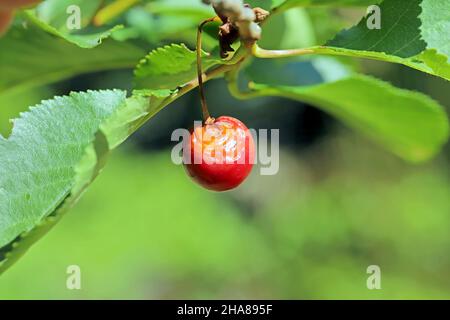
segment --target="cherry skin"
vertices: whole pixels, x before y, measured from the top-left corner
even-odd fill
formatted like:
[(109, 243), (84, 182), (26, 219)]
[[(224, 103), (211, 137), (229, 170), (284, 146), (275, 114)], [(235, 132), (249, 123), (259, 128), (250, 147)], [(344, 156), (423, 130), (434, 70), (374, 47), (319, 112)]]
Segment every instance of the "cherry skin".
[(185, 167), (190, 177), (196, 182), (205, 188), (214, 191), (226, 191), (237, 187), (244, 181), (251, 171), (254, 163), (255, 147), (253, 138), (248, 128), (240, 120), (227, 116), (222, 116), (216, 119), (211, 119), (201, 127), (194, 128), (191, 132), (190, 139), (190, 163), (185, 163)]

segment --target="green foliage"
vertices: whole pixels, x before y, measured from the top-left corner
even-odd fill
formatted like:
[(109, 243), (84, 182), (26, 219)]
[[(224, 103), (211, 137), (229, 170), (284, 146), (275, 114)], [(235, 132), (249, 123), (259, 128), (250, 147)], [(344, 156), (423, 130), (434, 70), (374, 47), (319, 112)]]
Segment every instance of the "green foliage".
[[(172, 45), (159, 48), (153, 51), (142, 60), (135, 70), (135, 87), (138, 89), (146, 88), (151, 89), (174, 89), (183, 84), (196, 77), (197, 72), (196, 59), (196, 52), (189, 49), (183, 44), (179, 45), (172, 44)], [(204, 70), (216, 65), (223, 63), (218, 57), (214, 57), (205, 53), (203, 57), (202, 63)]]
[[(405, 2), (401, 0), (385, 0), (380, 4), (382, 25), (380, 29), (368, 29), (367, 24), (368, 17), (363, 18), (358, 25), (341, 32), (324, 46), (317, 48), (317, 53), (344, 55), (355, 57), (363, 57), (404, 64), (413, 68), (450, 80), (449, 66), (448, 62), (449, 54), (448, 40), (441, 40), (450, 38), (450, 28), (448, 28), (448, 12), (450, 12), (450, 5), (448, 1), (414, 0), (408, 1), (405, 8)], [(428, 52), (427, 48), (437, 50), (440, 54), (447, 55), (447, 63), (443, 61), (436, 65), (435, 60), (440, 58)], [(433, 55), (432, 59), (428, 58)]]
[(81, 160), (86, 149), (93, 139), (101, 124), (117, 110), (125, 101), (125, 93), (118, 91), (104, 91), (100, 92), (74, 93), (67, 97), (58, 97), (52, 100), (44, 101), (14, 121), (14, 127), (9, 139), (1, 138), (0, 143), (1, 172), (0, 185), (0, 211), (2, 215), (2, 222), (0, 232), (0, 247), (4, 248), (22, 233), (28, 232), (38, 225), (56, 210), (70, 193), (74, 185), (76, 175), (74, 168)]
[[(161, 109), (196, 86), (196, 52), (183, 45), (169, 44), (151, 51), (135, 68), (135, 90), (129, 99), (125, 91), (111, 90), (76, 93), (42, 102), (16, 120), (11, 135), (7, 138), (0, 137), (0, 273), (7, 269), (38, 239), (52, 227), (75, 203), (103, 168), (108, 154)], [(103, 40), (111, 36), (122, 41), (132, 38), (146, 41), (144, 48), (154, 48), (156, 43), (171, 43), (174, 37), (192, 38), (196, 31), (197, 19), (207, 15), (211, 8), (185, 1), (182, 7), (161, 2), (153, 2), (127, 12), (120, 19), (130, 24), (121, 33), (113, 34), (120, 26), (92, 27), (90, 23), (101, 2), (76, 0), (83, 10), (83, 32), (68, 30), (65, 23), (68, 14), (60, 9), (70, 2), (49, 0), (34, 10), (25, 12), (6, 37), (0, 39), (0, 46), (8, 49), (0, 51), (0, 93), (11, 94), (83, 73), (134, 66), (143, 55), (143, 50), (127, 42)], [(401, 157), (416, 162), (425, 160), (436, 154), (449, 137), (448, 119), (442, 108), (433, 100), (421, 94), (395, 88), (389, 84), (364, 75), (351, 75), (349, 69), (335, 60), (322, 58), (305, 61), (280, 61), (255, 71), (256, 61), (247, 70), (257, 84), (253, 84), (254, 95), (279, 96), (309, 103), (326, 111), (353, 128), (376, 140)], [(449, 1), (414, 0), (408, 1), (386, 0), (382, 3), (383, 25), (382, 30), (367, 30), (366, 17), (357, 25), (341, 32), (324, 46), (309, 47), (311, 53), (375, 59), (402, 64), (450, 80), (449, 49)], [(280, 38), (264, 40), (275, 46), (312, 46), (316, 38), (311, 19), (304, 9), (296, 9), (267, 24), (268, 36)], [(240, 48), (235, 56), (228, 60), (220, 59), (217, 44), (208, 52), (202, 52), (203, 70), (222, 71), (213, 75), (222, 77), (227, 63), (227, 71), (238, 71), (237, 58), (250, 60), (250, 53)], [(279, 12), (298, 6), (323, 6), (368, 5), (369, 1), (337, 0), (272, 0), (263, 3), (270, 7), (279, 6)], [(307, 66), (320, 76), (314, 81), (302, 79), (301, 67)], [(298, 29), (305, 33), (305, 37), (298, 41)], [(161, 31), (160, 36), (145, 35)], [(270, 81), (256, 81), (262, 76)], [(150, 15), (152, 23), (144, 23)], [(217, 24), (211, 29), (217, 32)]]
[[(284, 163), (278, 176), (266, 177), (255, 176), (241, 189), (223, 196), (205, 191), (192, 184), (181, 169), (170, 162), (166, 150), (143, 155), (132, 148), (119, 149), (112, 155), (106, 168), (72, 211), (18, 263), (0, 278), (0, 299), (237, 299), (256, 299), (450, 299), (450, 267), (448, 227), (450, 223), (448, 194), (450, 186), (445, 162), (431, 167), (408, 167), (354, 136), (336, 134), (332, 139), (316, 146), (310, 162), (304, 162), (309, 152), (303, 152), (299, 162), (298, 155), (283, 154)], [(367, 290), (365, 269), (376, 261), (382, 268), (382, 290)], [(82, 290), (68, 290), (65, 286), (67, 265), (79, 264), (82, 271)], [(255, 215), (249, 215), (247, 204), (256, 205)], [(253, 193), (255, 197), (243, 200), (240, 195)], [(323, 175), (324, 179), (310, 178), (312, 173)], [(265, 201), (273, 195), (275, 200)]]
[(422, 22), (421, 29), (421, 35), (427, 44), (427, 49), (419, 58), (424, 62), (439, 75), (449, 80), (450, 78), (450, 43), (448, 40), (450, 36), (450, 6), (447, 0), (437, 0), (435, 1), (423, 1), (421, 4), (422, 11), (420, 18)]
[(24, 94), (20, 92), (16, 93), (4, 93), (0, 94), (0, 135), (7, 136), (10, 134), (12, 126), (12, 121), (9, 119), (13, 119), (21, 112), (28, 110), (29, 106), (37, 104), (41, 101), (50, 97), (54, 97), (54, 92), (48, 88), (41, 88), (39, 89), (29, 90)]
[[(102, 0), (46, 0), (37, 6), (35, 9), (36, 16), (43, 22), (57, 30), (64, 33), (72, 33), (77, 30), (69, 30), (67, 27), (67, 21), (69, 13), (66, 10), (71, 6), (76, 6), (80, 9), (81, 27), (83, 28), (88, 26), (91, 22), (94, 16), (102, 4)], [(72, 14), (71, 10), (69, 14)]]
[(380, 5), (381, 19), (381, 29), (369, 29), (367, 26), (367, 18), (365, 18), (356, 26), (340, 33), (332, 40), (327, 43), (328, 46), (344, 48), (348, 49), (379, 52), (404, 58), (411, 57), (420, 53), (425, 49), (426, 44), (420, 37), (420, 29), (421, 23), (419, 16), (421, 11), (420, 4), (421, 0), (409, 0), (405, 7), (405, 2), (400, 0), (386, 0)]
[(176, 0), (158, 0), (147, 3), (147, 7), (148, 11), (156, 15), (173, 16), (183, 19), (190, 18), (198, 25), (198, 22), (208, 18), (214, 15), (214, 11), (211, 6), (207, 6), (200, 1), (194, 0), (186, 0), (182, 1)]
[(104, 70), (131, 67), (141, 58), (145, 51), (130, 44), (111, 41), (105, 41), (100, 47), (87, 50), (78, 47), (62, 39), (58, 39), (34, 25), (28, 27), (16, 26), (11, 29), (6, 36), (0, 39), (0, 47), (8, 49), (0, 52), (0, 95), (9, 92), (16, 92), (75, 76), (83, 73)]
[(336, 117), (351, 127), (362, 132), (385, 146), (393, 152), (409, 161), (423, 161), (428, 159), (439, 151), (448, 138), (449, 128), (446, 114), (439, 104), (422, 94), (396, 88), (382, 81), (364, 75), (355, 75), (341, 80), (314, 86), (295, 87), (255, 85), (255, 89), (261, 90), (261, 94), (281, 96), (306, 102), (320, 108)]
[[(53, 271), (78, 261), (83, 269), (83, 279), (89, 279), (89, 289), (77, 291), (63, 289), (69, 298), (72, 294), (93, 298), (98, 295), (111, 298), (121, 296), (118, 292), (138, 298), (140, 290), (158, 290), (155, 286), (148, 286), (149, 278), (134, 292), (126, 289), (133, 282), (133, 272), (148, 277), (139, 271), (141, 261), (146, 270), (153, 270), (148, 276), (165, 278), (161, 273), (165, 267), (169, 277), (204, 273), (218, 280), (232, 272), (236, 274), (243, 270), (257, 270), (261, 258), (249, 259), (248, 251), (264, 255), (267, 250), (253, 227), (246, 225), (234, 207), (216, 196), (193, 185), (185, 175), (182, 168), (172, 166), (165, 151), (147, 156), (125, 149), (113, 154), (105, 170), (69, 215), (19, 263), (0, 278), (0, 299), (18, 295), (22, 286), (15, 286), (11, 280), (29, 265), (29, 260), (44, 247), (61, 245), (60, 249), (47, 247), (54, 257), (45, 274), (56, 277), (47, 281), (51, 282), (40, 291), (42, 297), (47, 297), (51, 290), (57, 297), (64, 297), (53, 291), (53, 280), (59, 281), (58, 273)], [(104, 286), (99, 284), (109, 278), (111, 283)], [(29, 280), (33, 282), (45, 279), (41, 276)], [(124, 275), (111, 282), (111, 277), (120, 274)], [(104, 272), (102, 277), (95, 276), (101, 268)], [(36, 261), (31, 263), (36, 267), (41, 264)], [(37, 254), (43, 259), (49, 256)], [(151, 292), (142, 292), (143, 297)], [(153, 196), (149, 204), (149, 195)], [(51, 288), (47, 293), (45, 288)]]
[(441, 54), (445, 55), (450, 59), (450, 43), (448, 40), (450, 36), (450, 6), (447, 0), (436, 0), (432, 1), (422, 1), (421, 6), (422, 12), (420, 16), (420, 19), (422, 23), (421, 28), (421, 36), (426, 41), (428, 49), (435, 49)]
[(77, 200), (84, 190), (97, 175), (104, 165), (107, 154), (133, 132), (138, 120), (152, 113), (147, 98), (134, 98), (126, 99), (125, 92), (117, 90), (113, 91), (91, 91), (84, 93), (73, 93), (69, 96), (61, 97), (45, 101), (30, 110), (14, 121), (13, 131), (8, 139), (0, 138), (0, 170), (2, 174), (0, 181), (0, 209), (2, 220), (0, 234), (1, 272), (8, 268), (30, 245), (47, 231)]
[(272, 0), (272, 8), (280, 8), (284, 10), (294, 7), (303, 6), (336, 6), (334, 7), (343, 6), (367, 6), (375, 4), (382, 0)]
[(82, 48), (92, 48), (97, 46), (101, 44), (103, 40), (111, 36), (113, 32), (118, 30), (123, 27), (119, 25), (105, 30), (93, 30), (89, 33), (80, 34), (68, 33), (57, 29), (51, 25), (44, 22), (36, 17), (34, 13), (29, 11), (25, 13), (30, 21), (49, 33), (62, 38), (69, 42), (74, 44)]
[[(261, 46), (270, 48), (289, 49), (299, 47), (306, 47), (314, 45), (316, 42), (314, 28), (310, 17), (305, 9), (301, 8), (296, 8), (271, 17), (264, 26), (264, 37), (258, 42)], [(302, 29), (302, 35), (300, 38), (297, 31)]]
[[(275, 59), (266, 60), (262, 59), (255, 59), (250, 65), (246, 67), (243, 73), (254, 82), (265, 85), (284, 86), (309, 86), (323, 83), (336, 81), (348, 77), (351, 73), (351, 68), (343, 64), (331, 57), (318, 57), (309, 60)], [(305, 76), (299, 77), (299, 73)]]
[[(202, 21), (215, 15), (211, 6), (207, 6), (196, 0), (160, 0), (158, 1), (152, 1), (143, 6), (134, 7), (125, 13), (124, 18), (125, 28), (114, 33), (113, 37), (121, 41), (140, 38), (158, 46), (166, 44), (168, 39), (173, 43), (183, 42), (195, 47), (196, 39), (196, 28), (201, 20)], [(206, 26), (203, 41), (204, 48), (213, 48), (217, 46), (217, 26), (212, 27)], [(214, 31), (208, 32), (210, 28)]]

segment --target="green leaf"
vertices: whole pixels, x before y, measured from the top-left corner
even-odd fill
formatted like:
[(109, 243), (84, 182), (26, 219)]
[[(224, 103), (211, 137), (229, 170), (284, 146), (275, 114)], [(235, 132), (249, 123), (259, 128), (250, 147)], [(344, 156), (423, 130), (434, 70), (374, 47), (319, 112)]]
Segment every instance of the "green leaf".
[(427, 48), (436, 50), (440, 54), (450, 57), (450, 3), (446, 0), (423, 0), (421, 4), (422, 12), (420, 16), (420, 19), (422, 23), (421, 28), (421, 35), (427, 44)]
[(99, 9), (102, 3), (102, 0), (46, 0), (38, 5), (35, 9), (36, 16), (43, 22), (53, 27), (57, 30), (64, 33), (71, 33), (75, 30), (69, 30), (67, 27), (68, 18), (72, 15), (72, 11), (68, 11), (69, 6), (76, 6), (80, 9), (81, 27), (84, 28), (90, 24), (94, 16)]
[[(124, 91), (117, 90), (81, 93), (73, 93), (69, 96), (61, 97), (46, 101), (35, 107), (15, 121), (12, 134), (8, 139), (0, 138), (0, 273), (5, 271), (26, 252), (29, 247), (55, 225), (59, 220), (75, 203), (105, 165), (108, 153), (119, 145), (156, 113), (171, 102), (186, 92), (162, 88), (147, 88), (135, 91), (135, 95), (127, 99)], [(178, 77), (179, 82), (172, 81), (171, 86), (178, 87), (184, 84), (183, 77)], [(180, 49), (184, 46), (172, 46)], [(162, 73), (160, 69), (155, 70)]]
[(56, 209), (62, 201), (70, 192), (75, 174), (73, 169), (81, 159), (86, 148), (91, 142), (101, 123), (113, 114), (125, 101), (125, 93), (120, 91), (102, 91), (100, 92), (74, 93), (69, 96), (56, 98), (52, 100), (44, 101), (14, 121), (13, 131), (8, 139), (0, 137), (0, 210), (1, 214), (0, 235), (0, 248), (9, 243), (23, 232), (30, 230), (44, 218)]
[(33, 25), (28, 27), (18, 26), (13, 27), (0, 41), (0, 48), (9, 48), (5, 50), (0, 50), (0, 95), (21, 92), (28, 89), (71, 77), (83, 73), (114, 69), (134, 67), (139, 59), (144, 55), (144, 51), (132, 45), (108, 40), (99, 47), (87, 50), (79, 47), (45, 32)]
[(382, 0), (272, 0), (272, 8), (279, 8), (284, 10), (295, 7), (306, 6), (332, 6), (336, 7), (343, 6), (367, 6), (375, 4)]
[[(138, 89), (174, 89), (178, 86), (186, 83), (196, 77), (197, 73), (196, 60), (196, 52), (189, 49), (183, 44), (179, 45), (174, 44), (159, 48), (154, 50), (143, 59), (137, 67), (135, 71), (135, 87)], [(204, 53), (202, 61), (203, 71), (211, 67), (223, 63), (220, 58), (213, 55)]]
[(283, 86), (270, 86), (259, 84), (255, 85), (255, 89), (259, 90), (262, 95), (285, 97), (305, 102), (318, 107), (342, 121), (350, 127), (363, 133), (404, 159), (414, 162), (424, 161), (435, 155), (448, 140), (449, 132), (448, 118), (443, 108), (436, 102), (430, 98), (420, 93), (399, 89), (385, 82), (364, 75), (355, 75), (348, 78), (337, 81), (314, 86), (299, 87)]
[(57, 97), (31, 108), (29, 112), (21, 114), (21, 118), (15, 120), (12, 135), (7, 139), (0, 137), (0, 274), (4, 271), (23, 255), (30, 246), (47, 232), (75, 203), (105, 165), (109, 152), (120, 144), (140, 126), (165, 105), (161, 103), (166, 96), (162, 92), (150, 98), (141, 96), (126, 98), (126, 92), (118, 90), (106, 90), (104, 91), (90, 91), (83, 93), (73, 93), (69, 96)]
[[(193, 0), (186, 1), (180, 0), (162, 0), (148, 3), (144, 8), (140, 7), (134, 7), (127, 11), (124, 16), (126, 28), (118, 31), (113, 34), (113, 38), (121, 40), (141, 38), (152, 44), (165, 44), (169, 38), (173, 44), (183, 42), (195, 47), (197, 28), (200, 22), (215, 15), (211, 6), (203, 5), (201, 1)], [(212, 23), (205, 26), (205, 31), (203, 39), (203, 48), (214, 48), (217, 44), (218, 23)]]
[(450, 80), (450, 65), (448, 56), (440, 54), (434, 49), (428, 49), (421, 53), (417, 58), (425, 64), (429, 68), (432, 70), (431, 74), (439, 76), (445, 79)]
[(309, 86), (327, 82), (335, 81), (349, 76), (350, 72), (349, 67), (344, 65), (332, 57), (318, 57), (308, 60), (276, 59), (255, 59), (246, 67), (244, 71), (248, 78), (257, 83), (262, 83), (270, 85), (295, 86)]
[(205, 5), (201, 1), (193, 0), (159, 0), (148, 3), (146, 7), (148, 11), (154, 14), (161, 15), (169, 15), (181, 17), (190, 17), (196, 19), (197, 24), (201, 21), (213, 16), (214, 16), (214, 11), (211, 6)]
[[(280, 49), (288, 49), (300, 47), (306, 47), (311, 46), (317, 43), (312, 22), (306, 10), (301, 8), (296, 8), (277, 15), (272, 16), (263, 27), (263, 36), (258, 44), (264, 47), (268, 47)], [(300, 38), (298, 33), (302, 29)]]
[[(81, 93), (73, 93), (67, 97), (58, 97), (52, 100), (45, 101), (28, 112), (21, 114), (21, 118), (15, 121), (12, 134), (8, 139), (0, 138), (0, 271), (1, 274), (23, 255), (30, 246), (47, 232), (75, 203), (105, 165), (108, 154), (160, 110), (187, 91), (180, 92), (166, 87), (176, 88), (184, 84), (184, 78), (173, 74), (177, 81), (171, 80), (170, 85), (159, 84), (157, 88), (147, 87), (141, 90), (135, 91), (135, 95), (127, 99), (124, 91), (117, 90)], [(186, 59), (185, 52), (190, 58), (193, 52), (183, 46), (172, 46), (156, 52), (147, 61), (154, 67), (154, 58), (164, 60), (163, 65), (170, 71), (186, 72), (186, 66), (173, 58)], [(155, 76), (164, 76), (165, 70), (157, 67), (149, 70), (147, 65), (145, 69)]]
[(421, 11), (420, 4), (421, 0), (410, 0), (405, 3), (403, 0), (387, 0), (380, 4), (381, 14), (381, 29), (368, 29), (367, 24), (368, 16), (361, 20), (357, 26), (341, 32), (332, 40), (327, 43), (327, 46), (366, 51), (382, 52), (386, 54), (404, 58), (412, 57), (420, 53), (426, 48), (426, 44), (420, 37), (420, 29), (421, 23), (419, 16)]
[(403, 58), (393, 55), (389, 55), (382, 52), (367, 51), (325, 46), (315, 46), (317, 47), (306, 48), (312, 53), (317, 54), (352, 57), (357, 58), (364, 58), (394, 63), (401, 64), (420, 71), (426, 73), (443, 78), (450, 81), (450, 74), (449, 69), (445, 62), (446, 58), (445, 56), (439, 55), (434, 51), (426, 50), (416, 56), (409, 58)]
[(50, 88), (46, 87), (42, 87), (38, 89), (33, 89), (29, 90), (24, 94), (20, 92), (15, 94), (0, 94), (0, 135), (6, 136), (10, 134), (12, 127), (12, 123), (8, 120), (17, 116), (21, 112), (25, 111), (30, 107), (28, 106), (36, 104), (39, 102), (50, 97), (54, 96), (54, 94)]
[(103, 40), (111, 36), (114, 31), (120, 30), (123, 26), (119, 25), (105, 30), (99, 29), (89, 30), (89, 33), (82, 33), (78, 34), (61, 31), (39, 19), (35, 15), (32, 11), (26, 11), (25, 14), (30, 22), (41, 28), (47, 32), (61, 38), (82, 48), (93, 48), (101, 44)]
[(427, 49), (419, 58), (437, 74), (442, 76), (449, 80), (450, 76), (450, 9), (450, 3), (445, 0), (438, 0), (430, 1), (424, 0), (421, 5), (422, 11), (420, 18), (422, 22), (421, 29), (421, 34), (427, 45)]
[(355, 26), (347, 30), (342, 31), (324, 45), (308, 48), (312, 53), (366, 58), (401, 64), (445, 79), (450, 80), (449, 49), (448, 39), (450, 35), (448, 14), (450, 10), (450, 2), (443, 0), (434, 1), (428, 0), (411, 0), (407, 2), (400, 0), (385, 0), (380, 4), (381, 14), (381, 29), (369, 29), (366, 24), (370, 15), (366, 16)]

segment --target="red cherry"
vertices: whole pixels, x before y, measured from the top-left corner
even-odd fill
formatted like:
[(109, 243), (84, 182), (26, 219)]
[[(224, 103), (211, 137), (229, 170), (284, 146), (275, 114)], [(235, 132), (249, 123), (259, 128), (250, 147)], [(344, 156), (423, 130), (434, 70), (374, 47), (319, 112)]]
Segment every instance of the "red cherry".
[(185, 168), (192, 179), (199, 184), (207, 189), (215, 191), (224, 191), (232, 189), (238, 186), (244, 181), (251, 171), (254, 163), (255, 147), (253, 138), (248, 128), (240, 121), (232, 117), (222, 116), (214, 120), (208, 122), (201, 127), (194, 128), (191, 133), (190, 140), (191, 149), (190, 152), (191, 164), (185, 164)]

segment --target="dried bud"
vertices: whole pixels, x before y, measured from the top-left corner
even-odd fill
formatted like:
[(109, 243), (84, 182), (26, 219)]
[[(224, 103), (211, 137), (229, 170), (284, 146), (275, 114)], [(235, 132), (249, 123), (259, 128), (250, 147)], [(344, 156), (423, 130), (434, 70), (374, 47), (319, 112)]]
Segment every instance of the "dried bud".
[(255, 22), (259, 23), (263, 21), (270, 15), (269, 11), (267, 11), (261, 8), (257, 7), (253, 9), (253, 10), (256, 16)]
[(216, 10), (216, 11), (220, 12), (224, 15), (228, 16), (232, 20), (237, 20), (237, 18), (241, 15), (244, 8), (243, 1), (241, 0), (223, 0), (219, 1), (215, 0), (217, 1), (213, 1), (213, 5)]
[(250, 5), (246, 4), (244, 5), (243, 0), (202, 0), (206, 3), (211, 3), (216, 13), (223, 22), (219, 30), (219, 38), (221, 53), (223, 58), (228, 56), (228, 52), (234, 51), (230, 45), (240, 38), (247, 47), (261, 38), (262, 31), (260, 26), (257, 24), (263, 21), (269, 16), (269, 12), (263, 9), (259, 8), (252, 9)]
[(249, 26), (249, 32), (252, 39), (258, 40), (260, 39), (262, 34), (262, 30), (260, 26), (256, 23), (252, 22)]
[(259, 25), (253, 22), (245, 21), (240, 21), (236, 22), (236, 24), (239, 29), (240, 37), (241, 35), (242, 40), (247, 41), (255, 41), (260, 39), (262, 31)]
[(254, 12), (251, 8), (246, 8), (248, 7), (244, 8), (240, 15), (238, 19), (240, 21), (249, 21), (253, 22), (256, 18), (256, 16)]

